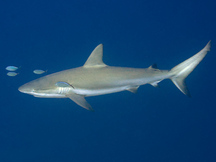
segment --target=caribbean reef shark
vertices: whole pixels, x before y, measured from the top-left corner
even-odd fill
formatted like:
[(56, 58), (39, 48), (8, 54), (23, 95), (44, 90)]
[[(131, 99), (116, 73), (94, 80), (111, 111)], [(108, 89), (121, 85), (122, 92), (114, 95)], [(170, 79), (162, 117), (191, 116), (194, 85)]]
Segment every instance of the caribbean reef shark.
[(85, 97), (94, 96), (118, 92), (127, 90), (134, 93), (136, 92), (140, 85), (150, 84), (155, 87), (157, 87), (159, 82), (165, 79), (170, 79), (177, 87), (181, 92), (188, 96), (191, 96), (185, 83), (185, 79), (194, 69), (202, 60), (210, 49), (210, 40), (207, 45), (199, 52), (193, 56), (181, 63), (176, 66), (170, 70), (160, 70), (154, 65), (147, 68), (136, 68), (120, 67), (110, 66), (106, 65), (103, 61), (103, 45), (99, 44), (93, 51), (83, 66), (62, 71), (51, 74), (32, 81), (25, 84), (19, 87), (19, 91), (25, 93), (32, 95), (36, 97), (47, 98), (69, 98), (82, 107), (88, 110), (94, 111), (93, 110), (89, 103), (85, 99)]

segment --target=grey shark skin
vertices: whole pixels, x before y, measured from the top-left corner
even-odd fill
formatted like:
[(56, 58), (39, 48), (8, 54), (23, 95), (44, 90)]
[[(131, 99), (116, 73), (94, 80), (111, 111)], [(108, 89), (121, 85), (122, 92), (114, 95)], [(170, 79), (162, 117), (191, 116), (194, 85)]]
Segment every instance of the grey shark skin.
[(102, 61), (103, 53), (103, 45), (101, 44), (96, 47), (91, 54), (83, 66), (62, 71), (48, 75), (32, 81), (23, 85), (19, 87), (19, 91), (25, 93), (32, 95), (36, 97), (49, 98), (69, 98), (82, 107), (88, 110), (94, 111), (93, 110), (89, 103), (85, 99), (85, 97), (94, 96), (118, 92), (127, 90), (135, 93), (140, 85), (149, 84), (154, 85), (152, 86), (157, 87), (159, 82), (165, 79), (171, 79), (178, 89), (186, 95), (190, 96), (189, 92), (185, 83), (185, 79), (194, 69), (202, 60), (210, 49), (210, 40), (207, 45), (199, 52), (193, 56), (181, 63), (176, 66), (170, 70), (160, 70), (153, 66), (143, 69), (139, 68), (116, 67), (107, 65)]

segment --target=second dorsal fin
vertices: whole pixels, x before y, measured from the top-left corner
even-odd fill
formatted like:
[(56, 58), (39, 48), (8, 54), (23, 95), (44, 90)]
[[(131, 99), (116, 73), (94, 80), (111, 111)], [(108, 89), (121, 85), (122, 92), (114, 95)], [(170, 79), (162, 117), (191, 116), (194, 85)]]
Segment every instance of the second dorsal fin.
[(158, 69), (157, 64), (153, 64), (148, 68), (151, 69)]

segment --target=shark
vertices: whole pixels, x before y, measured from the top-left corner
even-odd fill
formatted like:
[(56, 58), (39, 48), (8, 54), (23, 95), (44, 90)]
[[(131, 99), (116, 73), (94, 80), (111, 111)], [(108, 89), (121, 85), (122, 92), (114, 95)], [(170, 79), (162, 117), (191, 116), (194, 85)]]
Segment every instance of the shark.
[(110, 66), (106, 65), (103, 61), (103, 44), (99, 44), (92, 52), (83, 66), (65, 70), (47, 75), (45, 76), (29, 82), (19, 87), (18, 89), (20, 92), (32, 95), (35, 97), (46, 98), (68, 98), (70, 99), (80, 106), (90, 111), (94, 111), (90, 104), (86, 101), (85, 97), (102, 95), (107, 94), (124, 91), (128, 91), (136, 93), (138, 88), (142, 85), (149, 84), (155, 87), (158, 87), (158, 83), (165, 79), (170, 79), (182, 93), (190, 97), (190, 93), (185, 83), (185, 79), (195, 68), (203, 59), (210, 50), (210, 45), (211, 41), (209, 41), (205, 47), (200, 51), (191, 57), (169, 70), (161, 70), (157, 68), (156, 64), (152, 65), (147, 68), (138, 68), (122, 67)]

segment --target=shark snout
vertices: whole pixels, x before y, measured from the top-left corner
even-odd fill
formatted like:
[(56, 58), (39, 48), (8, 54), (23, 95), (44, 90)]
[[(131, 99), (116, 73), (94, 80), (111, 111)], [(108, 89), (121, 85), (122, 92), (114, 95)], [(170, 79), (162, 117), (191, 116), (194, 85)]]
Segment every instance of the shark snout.
[(21, 86), (17, 89), (21, 92), (24, 93), (25, 92), (25, 88), (22, 86)]
[(32, 92), (32, 88), (29, 87), (25, 85), (23, 85), (19, 87), (18, 90), (23, 93), (28, 93)]

